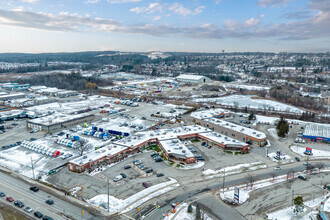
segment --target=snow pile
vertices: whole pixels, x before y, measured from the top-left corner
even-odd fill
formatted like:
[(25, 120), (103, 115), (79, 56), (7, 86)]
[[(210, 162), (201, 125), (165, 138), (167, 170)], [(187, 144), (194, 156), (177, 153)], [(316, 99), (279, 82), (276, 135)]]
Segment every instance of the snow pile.
[[(268, 213), (268, 218), (266, 219), (272, 219), (276, 220), (274, 219), (289, 220), (294, 219), (295, 216), (296, 218), (296, 216), (293, 210), (294, 210), (294, 207), (290, 206), (290, 207), (280, 210), (273, 212), (269, 214)], [(304, 212), (308, 209), (304, 208), (303, 212)]]
[[(314, 149), (312, 149), (312, 151), (313, 155), (310, 155), (309, 158), (312, 159), (330, 159), (330, 151), (326, 151)], [(306, 147), (292, 146), (291, 145), (290, 149), (297, 154), (298, 154), (304, 157), (306, 157), (309, 155), (305, 155), (304, 152), (306, 151)]]
[(280, 156), (280, 160), (277, 160), (276, 157), (277, 154), (274, 152), (270, 153), (268, 153), (268, 156), (272, 161), (281, 163), (282, 164), (290, 163), (294, 162), (289, 155), (282, 155)]
[(251, 170), (255, 170), (260, 169), (267, 168), (267, 165), (262, 161), (258, 161), (260, 162), (257, 162), (241, 164), (235, 166), (227, 167), (217, 170), (208, 169), (208, 170), (202, 172), (202, 176), (209, 176), (205, 178), (207, 178), (211, 176), (214, 177), (220, 177), (224, 175), (224, 172), (226, 176), (244, 172), (244, 171)]
[(270, 128), (266, 130), (271, 134), (271, 137), (272, 135), (275, 139), (279, 139), (281, 138), (277, 135), (277, 131), (276, 128)]
[(274, 125), (274, 123), (278, 120), (280, 119), (276, 117), (272, 117), (260, 115), (256, 115), (256, 123), (261, 124), (269, 124)]
[[(312, 208), (318, 205), (330, 195), (330, 194), (327, 194), (327, 195), (316, 198), (312, 200), (306, 201), (305, 200), (304, 205)], [(330, 203), (329, 204), (330, 206)]]
[(73, 188), (70, 190), (71, 195), (75, 197), (77, 192), (81, 190), (82, 188), (78, 186)]
[[(164, 220), (195, 220), (196, 218), (196, 207), (194, 206), (192, 206), (192, 212), (190, 213), (187, 212), (188, 204), (184, 203), (179, 205), (176, 207), (177, 212), (175, 213), (169, 213), (165, 216)], [(212, 220), (206, 213), (201, 210), (202, 219), (207, 220)]]
[(328, 212), (330, 212), (330, 199), (326, 199), (326, 200), (323, 207), (323, 211)]
[(205, 162), (201, 161), (197, 161), (196, 163), (190, 164), (186, 164), (186, 165), (182, 167), (177, 167), (180, 169), (196, 169), (201, 167), (205, 165)]
[[(126, 212), (132, 209), (157, 196), (165, 193), (174, 189), (180, 185), (181, 184), (175, 184), (178, 182), (174, 179), (170, 177), (170, 181), (169, 181), (152, 186), (141, 191), (125, 199), (118, 199), (115, 197), (110, 195), (109, 202), (109, 212), (112, 214), (119, 212)], [(107, 207), (108, 195), (104, 194), (102, 194), (89, 199), (87, 202), (97, 207), (101, 206), (102, 207), (106, 209), (107, 209)]]

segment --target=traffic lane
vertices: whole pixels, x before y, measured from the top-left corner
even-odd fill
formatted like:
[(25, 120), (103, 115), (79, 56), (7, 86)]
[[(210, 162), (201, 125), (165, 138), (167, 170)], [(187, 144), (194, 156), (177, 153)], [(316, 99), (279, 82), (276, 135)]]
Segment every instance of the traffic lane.
[[(0, 185), (1, 183), (6, 186), (10, 186), (15, 191), (21, 195), (19, 196), (27, 197), (36, 200), (39, 204), (43, 204), (41, 206), (45, 207), (55, 213), (62, 213), (68, 216), (70, 216), (76, 219), (81, 219), (82, 217), (82, 209), (62, 200), (59, 199), (41, 190), (37, 191), (39, 192), (34, 192), (29, 189), (32, 184), (27, 184), (14, 178), (10, 176), (0, 172)], [(99, 219), (95, 217), (94, 217), (88, 213), (85, 209), (84, 214), (84, 218), (87, 219)], [(50, 206), (44, 202), (48, 199), (52, 199), (54, 202), (54, 204)], [(13, 198), (16, 199), (20, 199), (18, 198)]]
[[(44, 215), (50, 216), (54, 219), (64, 219), (59, 215), (52, 210), (49, 210), (46, 206), (45, 208), (45, 203), (35, 199), (26, 194), (22, 194), (21, 192), (14, 189), (14, 188), (0, 182), (1, 191), (5, 193), (7, 195), (4, 197), (0, 198), (2, 202), (10, 204), (14, 207), (27, 215), (32, 216), (34, 216), (34, 212), (37, 211), (41, 212)], [(15, 201), (18, 200), (23, 202), (25, 206), (25, 207), (22, 208), (16, 207), (13, 202), (9, 202), (5, 200), (7, 196), (8, 196), (12, 197)], [(26, 212), (22, 209), (24, 209), (27, 205), (33, 209), (34, 210), (30, 213)]]

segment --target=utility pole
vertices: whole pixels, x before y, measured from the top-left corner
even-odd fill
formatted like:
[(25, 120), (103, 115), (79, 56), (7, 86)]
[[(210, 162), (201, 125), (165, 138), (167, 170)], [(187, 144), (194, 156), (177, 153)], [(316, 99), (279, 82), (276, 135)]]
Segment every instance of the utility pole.
[(34, 168), (32, 157), (31, 155), (31, 163), (33, 176), (33, 179), (35, 179)]
[(225, 167), (224, 169), (223, 182), (223, 192), (224, 194), (225, 181)]
[(109, 211), (109, 206), (110, 208), (109, 201), (109, 197), (110, 191), (109, 193), (110, 184), (110, 180), (108, 178), (108, 213)]
[(292, 190), (292, 206), (293, 208), (294, 196), (294, 190)]

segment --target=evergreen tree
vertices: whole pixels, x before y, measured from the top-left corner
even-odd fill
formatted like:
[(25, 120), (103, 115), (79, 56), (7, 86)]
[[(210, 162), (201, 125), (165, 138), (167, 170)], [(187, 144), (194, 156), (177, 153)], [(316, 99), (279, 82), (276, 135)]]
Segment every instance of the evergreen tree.
[(200, 207), (198, 204), (196, 207), (196, 218), (194, 219), (198, 220), (201, 220), (201, 214)]
[(192, 205), (190, 203), (187, 209), (187, 212), (190, 213), (192, 213), (193, 209), (192, 210)]
[(289, 129), (289, 125), (286, 120), (282, 117), (281, 118), (277, 125), (277, 132), (278, 136), (283, 138), (286, 137), (287, 133), (288, 135)]
[(253, 120), (255, 117), (254, 112), (251, 112), (248, 118), (249, 121)]
[(296, 215), (300, 213), (301, 212), (303, 212), (304, 207), (303, 200), (302, 196), (296, 196), (298, 197), (294, 198), (294, 206), (295, 204), (294, 212)]

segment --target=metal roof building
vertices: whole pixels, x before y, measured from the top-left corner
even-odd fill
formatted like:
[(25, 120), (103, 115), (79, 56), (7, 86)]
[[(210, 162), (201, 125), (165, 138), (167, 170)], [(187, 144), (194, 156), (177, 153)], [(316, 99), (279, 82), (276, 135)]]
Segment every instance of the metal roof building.
[(199, 75), (190, 75), (182, 74), (175, 78), (178, 82), (193, 83), (201, 83), (210, 82), (211, 80), (211, 79), (205, 76)]
[(320, 142), (330, 142), (330, 125), (310, 123), (311, 124), (306, 125), (305, 129), (304, 130), (303, 135), (302, 137), (311, 141), (315, 142), (319, 141)]

